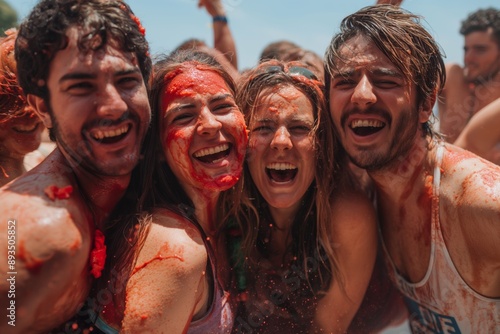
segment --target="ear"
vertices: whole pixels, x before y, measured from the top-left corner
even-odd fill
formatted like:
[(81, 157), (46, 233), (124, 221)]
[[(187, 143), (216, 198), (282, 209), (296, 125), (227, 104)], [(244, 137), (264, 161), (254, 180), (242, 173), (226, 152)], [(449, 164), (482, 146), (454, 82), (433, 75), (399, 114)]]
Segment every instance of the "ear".
[(433, 93), (423, 101), (419, 108), (419, 122), (422, 124), (428, 121), (430, 118), (432, 114), (437, 94)]
[(33, 95), (34, 94), (28, 94), (27, 97), (27, 101), (29, 105), (33, 108), (36, 114), (37, 114), (44, 124), (46, 128), (52, 128), (52, 122), (47, 106), (45, 102), (41, 97)]

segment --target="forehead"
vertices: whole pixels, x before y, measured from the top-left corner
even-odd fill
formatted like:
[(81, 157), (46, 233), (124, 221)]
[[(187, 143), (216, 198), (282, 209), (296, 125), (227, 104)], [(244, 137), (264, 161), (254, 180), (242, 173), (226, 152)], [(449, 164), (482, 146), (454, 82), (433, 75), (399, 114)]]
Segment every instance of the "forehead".
[(333, 72), (347, 72), (356, 71), (362, 69), (374, 69), (384, 67), (388, 69), (399, 71), (395, 65), (390, 60), (376, 45), (371, 39), (362, 35), (357, 35), (346, 42), (340, 47), (338, 52), (340, 56), (337, 60)]
[(206, 95), (205, 94), (213, 95), (228, 90), (228, 86), (222, 76), (212, 70), (194, 65), (190, 65), (190, 66), (182, 68), (178, 73), (166, 86), (165, 93), (177, 97), (189, 97), (194, 93)]
[(465, 46), (484, 45), (489, 45), (493, 44), (500, 48), (500, 44), (499, 41), (495, 40), (495, 39), (492, 28), (488, 28), (488, 30), (484, 31), (475, 31), (468, 34), (464, 36)]
[(187, 99), (192, 99), (202, 97), (207, 98), (222, 94), (228, 94), (233, 95), (226, 82), (220, 74), (212, 70), (194, 65), (182, 68), (166, 85), (162, 98), (162, 106), (165, 107), (172, 103)]
[(115, 67), (121, 63), (121, 67), (130, 66), (138, 67), (136, 56), (132, 53), (123, 51), (118, 47), (118, 43), (112, 39), (107, 41), (107, 44), (97, 50), (81, 50), (78, 46), (78, 40), (86, 33), (79, 28), (75, 26), (68, 28), (66, 35), (68, 39), (67, 48), (57, 51), (51, 63), (51, 68), (54, 67), (68, 71), (79, 69), (97, 67), (101, 64), (107, 62), (114, 62)]
[(256, 100), (256, 106), (253, 117), (254, 120), (267, 117), (292, 116), (297, 119), (303, 117), (313, 117), (312, 103), (311, 102), (302, 91), (291, 85), (288, 85), (268, 88), (261, 92)]

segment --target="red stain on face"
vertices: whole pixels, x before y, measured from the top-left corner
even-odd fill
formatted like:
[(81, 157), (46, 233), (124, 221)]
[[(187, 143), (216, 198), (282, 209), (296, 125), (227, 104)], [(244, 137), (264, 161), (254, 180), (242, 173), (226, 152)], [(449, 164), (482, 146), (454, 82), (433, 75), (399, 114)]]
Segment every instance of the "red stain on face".
[(202, 65), (187, 63), (180, 69), (167, 75), (165, 79), (168, 83), (161, 101), (161, 138), (165, 156), (168, 164), (176, 176), (183, 185), (199, 189), (217, 191), (225, 190), (233, 186), (240, 177), (246, 149), (248, 138), (244, 119), (235, 102), (233, 93), (220, 74)]
[(69, 198), (73, 191), (73, 187), (70, 185), (60, 188), (54, 185), (53, 185), (46, 187), (44, 190), (45, 194), (53, 201), (57, 200), (55, 199), (60, 199), (60, 200)]

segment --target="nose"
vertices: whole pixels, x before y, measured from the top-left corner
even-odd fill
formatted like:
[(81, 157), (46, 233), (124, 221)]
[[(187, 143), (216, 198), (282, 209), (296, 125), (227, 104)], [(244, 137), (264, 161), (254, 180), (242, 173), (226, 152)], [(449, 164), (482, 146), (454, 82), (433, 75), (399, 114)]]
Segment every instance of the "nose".
[(221, 129), (222, 125), (221, 123), (208, 107), (203, 107), (202, 111), (199, 117), (199, 124), (197, 130), (200, 135), (212, 135), (216, 133)]
[(377, 99), (375, 94), (373, 90), (373, 86), (367, 77), (362, 77), (360, 81), (357, 84), (355, 88), (351, 98), (351, 102), (361, 108), (367, 107), (375, 103)]
[(271, 148), (279, 150), (287, 150), (292, 148), (293, 144), (290, 137), (290, 134), (285, 126), (280, 126), (277, 130), (274, 135), (270, 145), (271, 145)]
[(99, 94), (97, 100), (94, 102), (97, 106), (97, 111), (100, 116), (115, 119), (120, 117), (128, 110), (128, 106), (123, 97), (120, 93), (115, 86), (110, 84), (106, 86), (104, 90)]

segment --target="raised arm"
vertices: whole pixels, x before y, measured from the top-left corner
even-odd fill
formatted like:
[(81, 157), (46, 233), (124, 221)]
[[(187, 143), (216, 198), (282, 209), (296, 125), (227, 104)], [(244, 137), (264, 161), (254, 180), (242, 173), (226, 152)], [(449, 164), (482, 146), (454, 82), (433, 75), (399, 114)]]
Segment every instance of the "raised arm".
[(338, 260), (338, 264), (342, 282), (334, 279), (326, 294), (320, 301), (317, 308), (315, 320), (316, 324), (315, 330), (326, 333), (342, 333), (346, 332), (362, 301), (370, 279), (376, 258), (377, 246), (376, 218), (373, 207), (367, 199), (360, 195), (349, 194), (341, 197), (333, 204), (334, 217), (333, 241)]
[(500, 97), (486, 106), (474, 115), (454, 143), (456, 145), (472, 152), (486, 159), (494, 162), (498, 164), (500, 161), (495, 161), (493, 154), (495, 146), (500, 142)]
[(235, 69), (238, 69), (236, 46), (230, 29), (228, 24), (224, 7), (221, 0), (199, 0), (198, 7), (205, 7), (207, 11), (213, 18), (214, 42), (214, 48), (220, 51), (228, 60)]

